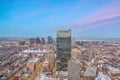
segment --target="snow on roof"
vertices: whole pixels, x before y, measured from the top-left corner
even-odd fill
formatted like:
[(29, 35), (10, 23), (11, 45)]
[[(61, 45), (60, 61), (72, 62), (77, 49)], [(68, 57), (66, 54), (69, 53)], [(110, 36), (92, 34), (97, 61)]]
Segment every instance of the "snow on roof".
[(41, 49), (36, 50), (32, 50), (28, 49), (29, 50), (24, 50), (21, 52), (26, 53), (48, 53), (50, 51), (43, 49), (45, 50), (39, 50)]
[(33, 64), (37, 62), (39, 59), (40, 58), (33, 58), (29, 60), (28, 63), (33, 63)]
[(104, 74), (101, 72), (99, 72), (98, 75), (95, 80), (111, 80), (109, 76), (105, 74)]
[(84, 75), (85, 76), (96, 76), (97, 68), (98, 67), (88, 67), (85, 72)]
[(120, 72), (119, 68), (109, 67), (111, 66), (108, 67), (112, 73), (120, 73)]

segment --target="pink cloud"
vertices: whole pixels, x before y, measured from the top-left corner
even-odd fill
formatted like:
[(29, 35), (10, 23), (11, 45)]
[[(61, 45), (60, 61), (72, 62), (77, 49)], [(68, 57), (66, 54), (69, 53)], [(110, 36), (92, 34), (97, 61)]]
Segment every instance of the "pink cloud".
[(100, 21), (102, 22), (95, 24), (83, 27), (84, 28), (75, 29), (75, 32), (80, 32), (84, 31), (98, 28), (103, 27), (108, 27), (112, 25), (115, 25), (120, 24), (120, 20), (115, 20), (109, 21), (109, 20), (105, 22)]
[(109, 7), (104, 7), (97, 11), (92, 13), (88, 16), (84, 17), (86, 18), (75, 20), (77, 21), (72, 22), (71, 26), (72, 25), (76, 25), (75, 26), (87, 24), (99, 21), (104, 20), (111, 18), (118, 17), (120, 16), (120, 11), (119, 10), (120, 6), (116, 6), (112, 7), (108, 6)]
[[(120, 19), (117, 19), (117, 17), (120, 17), (120, 11), (119, 10), (120, 6), (117, 4), (116, 6), (115, 4), (113, 5), (111, 7), (111, 5), (103, 7), (97, 11), (96, 11), (92, 13), (88, 16), (84, 17), (83, 19), (79, 19), (75, 21), (72, 23), (70, 24), (74, 26), (79, 26), (77, 27), (76, 27), (75, 32), (80, 32), (88, 30), (90, 30), (102, 27), (108, 27), (112, 25), (120, 24)], [(114, 20), (111, 19), (115, 18), (114, 19)]]

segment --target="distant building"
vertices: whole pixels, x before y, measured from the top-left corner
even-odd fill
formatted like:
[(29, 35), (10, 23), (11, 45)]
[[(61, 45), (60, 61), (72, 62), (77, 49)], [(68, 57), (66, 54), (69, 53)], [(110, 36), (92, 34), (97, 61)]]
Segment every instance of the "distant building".
[(48, 36), (48, 44), (52, 44), (53, 42), (53, 40), (51, 36)]
[(44, 38), (42, 38), (42, 44), (45, 44), (46, 43)]
[(72, 38), (72, 44), (71, 42), (72, 46), (75, 46), (75, 38)]
[(30, 44), (32, 44), (36, 43), (36, 39), (32, 38), (30, 38)]
[(68, 30), (58, 30), (57, 33), (57, 71), (67, 71), (68, 65), (68, 61), (71, 57), (71, 30), (70, 29)]
[(39, 37), (36, 38), (36, 43), (39, 44), (41, 43), (41, 41)]
[(81, 46), (83, 45), (79, 42), (81, 41), (75, 41), (76, 46), (77, 45), (81, 45)]
[(20, 41), (19, 44), (21, 45), (25, 45), (25, 41)]

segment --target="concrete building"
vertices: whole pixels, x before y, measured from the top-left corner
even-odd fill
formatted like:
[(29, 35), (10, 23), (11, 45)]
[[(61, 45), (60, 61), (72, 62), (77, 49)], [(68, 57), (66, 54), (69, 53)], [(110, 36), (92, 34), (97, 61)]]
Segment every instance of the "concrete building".
[(75, 48), (73, 48), (71, 53), (71, 57), (74, 57), (79, 59), (79, 57), (80, 53), (81, 53), (79, 49)]
[(40, 62), (39, 63), (39, 58), (32, 58), (28, 61), (27, 66), (31, 71), (34, 71), (38, 69), (38, 66)]
[(54, 67), (55, 63), (55, 54), (53, 53), (48, 53), (50, 54), (46, 54), (46, 57), (49, 63), (49, 68), (52, 69)]
[(80, 73), (80, 61), (76, 58), (71, 58), (68, 62), (68, 80), (81, 80)]
[(95, 80), (95, 79), (97, 76), (97, 67), (88, 67), (85, 72), (83, 78), (83, 80)]
[(58, 30), (57, 33), (57, 71), (67, 71), (68, 61), (71, 57), (71, 30), (70, 29), (68, 30)]

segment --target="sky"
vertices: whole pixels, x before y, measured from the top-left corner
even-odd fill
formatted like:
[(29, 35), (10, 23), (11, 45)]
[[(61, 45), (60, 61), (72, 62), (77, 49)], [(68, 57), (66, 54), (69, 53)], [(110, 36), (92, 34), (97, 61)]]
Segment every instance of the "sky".
[(49, 36), (56, 37), (56, 31), (60, 29), (71, 29), (72, 31), (72, 35), (73, 37), (86, 38), (120, 38), (120, 0), (0, 0), (0, 37), (45, 37)]

